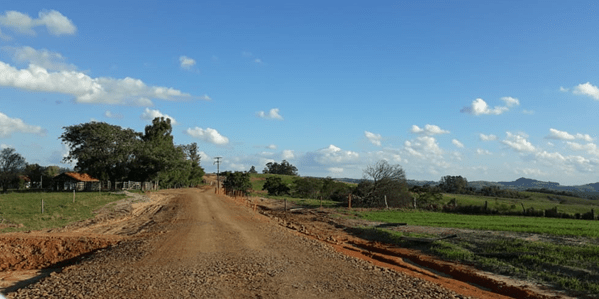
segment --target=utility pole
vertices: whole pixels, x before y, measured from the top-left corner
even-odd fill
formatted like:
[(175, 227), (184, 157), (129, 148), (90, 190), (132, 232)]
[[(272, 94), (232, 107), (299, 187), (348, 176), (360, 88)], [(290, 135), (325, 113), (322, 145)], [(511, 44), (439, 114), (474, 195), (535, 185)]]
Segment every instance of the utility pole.
[(220, 179), (219, 175), (220, 171), (219, 172), (220, 161), (221, 163), (220, 159), (223, 157), (214, 157), (215, 161), (216, 162), (212, 163), (217, 165), (217, 190), (220, 190)]

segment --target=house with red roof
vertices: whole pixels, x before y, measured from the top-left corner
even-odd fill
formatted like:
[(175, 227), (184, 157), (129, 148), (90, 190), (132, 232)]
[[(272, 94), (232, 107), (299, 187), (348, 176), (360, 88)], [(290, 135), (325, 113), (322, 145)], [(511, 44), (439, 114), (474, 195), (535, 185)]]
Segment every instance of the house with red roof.
[(100, 180), (96, 179), (85, 173), (65, 172), (53, 178), (55, 190), (58, 191), (69, 191), (73, 190), (80, 191), (98, 191), (100, 186)]

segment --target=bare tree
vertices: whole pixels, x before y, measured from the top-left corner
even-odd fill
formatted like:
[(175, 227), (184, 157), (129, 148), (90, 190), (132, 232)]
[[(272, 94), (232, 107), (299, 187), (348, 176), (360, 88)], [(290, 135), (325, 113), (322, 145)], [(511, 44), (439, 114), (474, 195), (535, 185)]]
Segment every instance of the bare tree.
[(410, 196), (408, 191), (404, 169), (399, 165), (391, 165), (385, 160), (381, 160), (373, 165), (369, 165), (363, 170), (364, 176), (363, 180), (357, 187), (356, 194), (361, 200), (361, 204), (367, 206), (385, 206), (385, 197), (389, 206), (401, 206), (409, 204), (410, 200)]
[(0, 181), (2, 184), (3, 192), (6, 193), (9, 183), (17, 176), (19, 172), (23, 170), (26, 164), (24, 158), (13, 148), (5, 148), (0, 151)]

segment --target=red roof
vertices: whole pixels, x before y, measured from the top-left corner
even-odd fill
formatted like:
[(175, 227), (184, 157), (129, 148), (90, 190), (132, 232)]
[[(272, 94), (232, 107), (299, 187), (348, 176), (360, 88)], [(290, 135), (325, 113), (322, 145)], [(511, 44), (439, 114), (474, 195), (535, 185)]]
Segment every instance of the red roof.
[(80, 174), (81, 173), (71, 172), (65, 172), (64, 175), (68, 176), (78, 181), (87, 182), (92, 182), (99, 181), (99, 180), (92, 177), (86, 173)]

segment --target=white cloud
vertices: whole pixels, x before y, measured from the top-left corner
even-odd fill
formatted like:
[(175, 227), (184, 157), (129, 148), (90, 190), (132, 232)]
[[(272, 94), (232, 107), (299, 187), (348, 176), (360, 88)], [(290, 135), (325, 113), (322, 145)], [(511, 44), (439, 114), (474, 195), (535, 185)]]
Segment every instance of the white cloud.
[(492, 115), (499, 115), (509, 110), (509, 108), (504, 106), (496, 106), (492, 109), (490, 109), (487, 103), (482, 99), (478, 98), (472, 102), (471, 106), (462, 108), (460, 112), (467, 113), (477, 115), (491, 114)]
[(190, 95), (172, 88), (153, 86), (148, 86), (140, 80), (128, 77), (121, 79), (105, 77), (92, 78), (83, 73), (74, 71), (64, 71), (50, 72), (43, 67), (32, 64), (26, 69), (18, 69), (0, 61), (0, 86), (7, 86), (31, 91), (44, 92), (54, 92), (73, 95), (78, 103), (152, 106), (151, 98), (166, 100), (176, 100), (182, 98), (189, 98)]
[(359, 155), (357, 152), (349, 151), (345, 151), (336, 146), (331, 144), (329, 147), (321, 149), (316, 152), (317, 156), (315, 157), (315, 161), (325, 165), (330, 164), (349, 163), (353, 163), (359, 161)]
[(66, 63), (66, 59), (59, 53), (53, 52), (46, 49), (38, 50), (28, 46), (20, 47), (11, 47), (7, 46), (2, 48), (5, 51), (11, 53), (15, 62), (22, 63), (33, 64), (52, 71), (72, 71), (77, 69), (75, 65)]
[(449, 131), (445, 130), (443, 130), (439, 127), (435, 125), (426, 124), (424, 128), (421, 128), (416, 125), (412, 125), (411, 132), (413, 133), (427, 135), (431, 135), (446, 134), (450, 133)]
[(507, 107), (517, 106), (521, 104), (517, 98), (509, 97), (502, 97), (501, 100), (503, 100), (505, 103)]
[(546, 174), (546, 173), (538, 169), (534, 168), (518, 168), (513, 171), (516, 173), (516, 174), (528, 176), (545, 176)]
[(11, 146), (4, 144), (0, 144), (0, 149), (11, 148)]
[(415, 139), (416, 140), (409, 141), (405, 141), (404, 146), (410, 155), (421, 158), (429, 157), (438, 158), (443, 154), (443, 150), (439, 146), (434, 137), (426, 136), (422, 136)]
[(585, 95), (594, 98), (595, 100), (599, 100), (599, 89), (598, 87), (593, 85), (588, 82), (587, 83), (581, 84), (578, 85), (573, 88), (573, 93), (576, 94), (581, 95)]
[(178, 124), (176, 120), (172, 117), (166, 114), (161, 113), (159, 110), (155, 110), (147, 108), (145, 108), (145, 109), (141, 116), (140, 117), (141, 119), (146, 120), (152, 121), (154, 118), (159, 117), (163, 117), (166, 119), (170, 119), (172, 125), (176, 125)]
[(571, 89), (568, 88), (565, 88), (561, 86), (560, 85), (559, 91), (563, 92), (567, 92)]
[(105, 117), (109, 118), (118, 119), (122, 119), (123, 117), (123, 115), (118, 113), (115, 114), (108, 110), (106, 110), (104, 114)]
[(261, 64), (262, 62), (262, 60), (258, 58), (254, 59), (254, 62), (258, 64)]
[(574, 142), (570, 142), (568, 141), (567, 143), (572, 150), (576, 150), (577, 151), (581, 150), (586, 151), (590, 154), (594, 155), (599, 156), (599, 150), (596, 144), (592, 143), (588, 143), (584, 145)]
[(200, 99), (209, 101), (212, 100), (207, 94), (203, 94), (205, 95), (199, 97)]
[(58, 36), (61, 35), (67, 35), (74, 34), (78, 28), (67, 18), (59, 12), (54, 10), (48, 11), (39, 11), (37, 19), (32, 19), (29, 15), (14, 11), (7, 11), (2, 15), (0, 15), (0, 27), (8, 27), (20, 33), (35, 35), (33, 28), (40, 26), (45, 26), (50, 34)]
[(0, 112), (0, 137), (10, 137), (12, 133), (18, 132), (19, 133), (25, 133), (36, 134), (41, 136), (45, 136), (47, 132), (46, 130), (39, 126), (28, 125), (18, 118), (10, 118), (5, 114)]
[(585, 134), (577, 133), (573, 135), (565, 131), (560, 131), (556, 129), (550, 128), (549, 131), (550, 131), (549, 135), (544, 138), (551, 139), (566, 140), (570, 140), (579, 139), (589, 142), (590, 142), (594, 140), (589, 134)]
[(492, 141), (497, 140), (497, 136), (492, 134), (488, 135), (482, 134), (483, 133), (479, 134), (479, 136), (480, 140), (485, 141)]
[(261, 118), (270, 119), (283, 120), (283, 118), (279, 113), (279, 108), (273, 108), (267, 113), (266, 113), (263, 111), (259, 111), (257, 114), (257, 116)]
[(490, 151), (478, 148), (476, 151), (478, 155), (492, 155), (492, 153)]
[(368, 131), (365, 131), (364, 133), (367, 139), (373, 144), (377, 146), (381, 146), (381, 143), (382, 137), (380, 134), (376, 134)]
[(535, 113), (533, 110), (529, 110), (523, 109), (522, 112), (523, 114), (532, 115)]
[(339, 174), (343, 173), (344, 169), (340, 167), (331, 167), (326, 169), (328, 170), (328, 171), (335, 174)]
[(464, 148), (464, 146), (461, 142), (456, 139), (453, 139), (452, 141), (452, 145), (453, 143), (456, 147), (460, 148)]
[(522, 133), (514, 134), (507, 132), (507, 139), (503, 140), (502, 142), (518, 152), (533, 152), (537, 149), (527, 140), (526, 139), (526, 135)]
[(189, 128), (184, 132), (191, 136), (205, 141), (211, 143), (218, 145), (224, 145), (229, 143), (228, 138), (221, 135), (217, 130), (210, 128), (203, 129), (203, 128), (196, 127), (194, 128)]
[(274, 144), (269, 144), (271, 145), (266, 146), (266, 148), (270, 149), (274, 149), (273, 150), (277, 148), (278, 147)]
[(186, 56), (180, 56), (179, 59), (180, 63), (180, 67), (184, 69), (189, 70), (196, 64), (196, 61), (193, 59)]
[(282, 159), (285, 160), (289, 160), (295, 158), (295, 155), (293, 150), (283, 150), (281, 156)]

